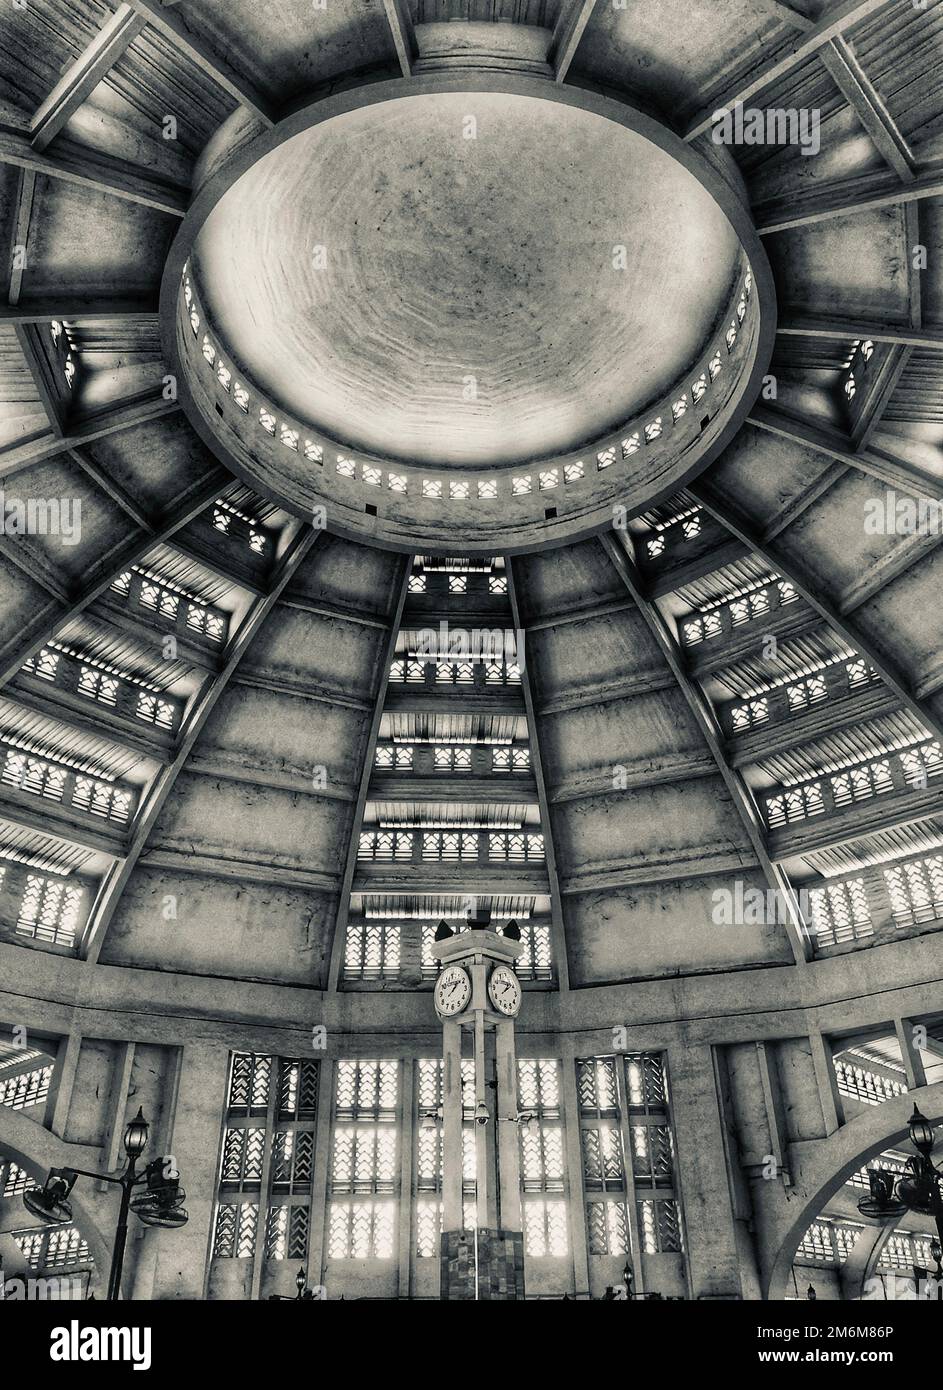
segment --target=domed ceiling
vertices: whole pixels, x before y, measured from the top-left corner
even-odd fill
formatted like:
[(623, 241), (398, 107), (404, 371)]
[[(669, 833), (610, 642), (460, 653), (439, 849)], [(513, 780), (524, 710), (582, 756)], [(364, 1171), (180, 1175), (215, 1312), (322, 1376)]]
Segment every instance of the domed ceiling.
[(258, 160), (220, 199), (197, 236), (193, 264), (208, 320), (225, 346), (268, 397), (349, 446), (404, 462), (474, 466), (504, 465), (571, 451), (615, 428), (663, 394), (690, 368), (727, 305), (737, 271), (737, 236), (720, 207), (687, 169), (644, 136), (580, 108), (510, 93), (482, 91), (409, 96), (347, 112), (289, 138)]
[[(943, 472), (943, 192), (937, 79), (941, 14), (868, 0), (604, 5), (498, 5), (491, 50), (468, 55), (474, 6), (287, 1), (275, 12), (248, 4), (34, 1), (3, 16), (0, 214), (12, 257), (1, 318), (0, 465), (8, 519), (0, 544), (2, 960), (10, 989), (72, 1001), (117, 967), (142, 1007), (194, 1003), (204, 976), (254, 981), (242, 1004), (278, 1017), (278, 987), (371, 991), (379, 1020), (393, 1015), (397, 993), (428, 991), (420, 929), (470, 895), (533, 925), (535, 1026), (577, 1026), (566, 994), (614, 982), (743, 970), (809, 975), (817, 958), (933, 929), (892, 895), (885, 875), (943, 845), (940, 535), (881, 524), (903, 499), (938, 496)], [(711, 113), (740, 101), (816, 113), (821, 147), (714, 144)], [(718, 896), (744, 890), (819, 893), (776, 921), (718, 921)], [(440, 624), (512, 633), (516, 646), (498, 655), (428, 647)], [(356, 953), (379, 921), (400, 924), (399, 955), (368, 969)], [(20, 532), (9, 518), (28, 500), (60, 503), (59, 524)], [(691, 152), (690, 167), (640, 133), (647, 120)], [(626, 245), (629, 273), (613, 281), (602, 267), (615, 245)], [(635, 113), (624, 126), (599, 117), (605, 102)], [(489, 387), (478, 401), (461, 396), (465, 374)], [(462, 141), (458, 122), (477, 114), (477, 140)], [(309, 259), (320, 244), (329, 250), (324, 279)], [(464, 492), (466, 474), (505, 491)]]

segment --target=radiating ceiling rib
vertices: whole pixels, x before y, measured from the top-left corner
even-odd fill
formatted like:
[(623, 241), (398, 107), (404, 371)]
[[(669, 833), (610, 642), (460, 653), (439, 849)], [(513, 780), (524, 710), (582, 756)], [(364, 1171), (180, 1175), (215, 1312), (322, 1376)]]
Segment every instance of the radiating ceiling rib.
[(225, 59), (217, 53), (164, 4), (157, 0), (131, 0), (134, 9), (158, 30), (199, 68), (241, 105), (245, 107), (266, 126), (274, 125), (276, 117), (270, 103), (251, 81), (237, 73)]
[(902, 181), (911, 182), (915, 176), (912, 152), (883, 100), (862, 68), (851, 48), (840, 36), (829, 41), (822, 52), (822, 61), (853, 109), (881, 155)]
[(121, 3), (105, 23), (88, 46), (65, 71), (33, 116), (30, 125), (32, 146), (43, 151), (65, 125), (144, 26), (145, 21), (129, 4)]
[(188, 190), (143, 172), (140, 167), (120, 158), (99, 154), (89, 157), (78, 144), (62, 142), (54, 155), (34, 148), (27, 137), (15, 132), (3, 131), (0, 135), (0, 163), (26, 169), (50, 178), (62, 180), (151, 208), (158, 212), (180, 218), (185, 216), (189, 199)]
[(11, 246), (13, 250), (10, 260), (10, 273), (8, 289), (9, 306), (16, 306), (19, 302), (25, 268), (29, 262), (29, 241), (36, 180), (35, 172), (28, 169), (20, 169), (17, 179)]
[(348, 842), (329, 962), (327, 990), (336, 993), (341, 976), (359, 844), (379, 736), (390, 670), (407, 594), (412, 557), (404, 557), (395, 601), (390, 618), (389, 628), (380, 653), (380, 676), (365, 749), (357, 797), (350, 823)]
[[(116, 576), (147, 554), (156, 539), (167, 539), (200, 512), (216, 496), (221, 484), (221, 474), (214, 473), (205, 481), (188, 489), (183, 499), (174, 507), (168, 509), (167, 519), (161, 522), (154, 536), (142, 535), (133, 538), (118, 555), (109, 560), (104, 571), (92, 575), (80, 594), (50, 611), (43, 610), (26, 630), (21, 629), (0, 646), (0, 687), (14, 677), (27, 658), (35, 653), (62, 623), (87, 607), (107, 589)], [(7, 546), (0, 553), (6, 556), (11, 547)]]
[(555, 25), (548, 57), (554, 71), (554, 80), (559, 83), (565, 81), (585, 29), (594, 11), (597, 0), (564, 0)]
[(780, 80), (839, 35), (871, 14), (888, 4), (890, 0), (836, 0), (821, 19), (804, 32), (803, 36), (791, 43), (786, 51), (763, 63), (746, 77), (721, 93), (715, 93), (710, 101), (687, 127), (683, 138), (689, 141), (709, 130), (713, 122), (714, 113), (720, 108), (731, 108), (738, 102), (747, 103), (753, 97)]
[(418, 54), (418, 48), (414, 27), (407, 0), (383, 0), (384, 8), (397, 56), (403, 76), (407, 78), (412, 75), (413, 65)]
[[(549, 810), (549, 799), (544, 771), (540, 732), (529, 664), (526, 658), (520, 662), (521, 684), (528, 727), (532, 769), (537, 789), (540, 818), (543, 829), (547, 875), (550, 891), (552, 949), (557, 972), (558, 988), (563, 994), (570, 989), (570, 975), (566, 935), (563, 919), (561, 889), (553, 824)], [(522, 633), (525, 650), (527, 645), (527, 634), (517, 587), (514, 561), (506, 556), (504, 562), (508, 577), (508, 592), (513, 625), (516, 630)]]
[(218, 675), (207, 682), (178, 737), (174, 761), (159, 771), (137, 812), (127, 851), (115, 864), (105, 881), (88, 922), (83, 943), (83, 955), (90, 961), (97, 960), (111, 920), (126, 885), (148, 840), (159, 815), (205, 724), (252, 642), (277, 602), (279, 597), (321, 533), (307, 527), (300, 527), (291, 541), (265, 594), (260, 596), (229, 643)]
[(75, 448), (155, 419), (175, 413), (180, 409), (178, 401), (165, 399), (162, 395), (149, 398), (134, 397), (115, 402), (105, 410), (85, 420), (74, 421), (66, 433), (11, 446), (0, 450), (0, 479), (6, 478), (31, 465)]
[(808, 934), (794, 894), (784, 874), (767, 853), (765, 838), (748, 793), (739, 774), (730, 767), (724, 754), (722, 740), (704, 697), (686, 672), (682, 655), (659, 610), (645, 597), (634, 565), (624, 545), (613, 534), (603, 533), (600, 542), (630, 594), (672, 673), (707, 745), (745, 829), (754, 853), (769, 887), (787, 907), (786, 929), (796, 965), (804, 964), (810, 955)]
[(752, 207), (757, 232), (763, 237), (820, 221), (886, 207), (904, 202), (937, 197), (943, 194), (943, 174), (932, 172), (917, 177), (911, 182), (890, 183), (883, 173), (860, 176), (852, 179), (818, 184), (814, 191), (763, 200)]
[(777, 334), (781, 336), (844, 341), (860, 340), (912, 346), (929, 351), (943, 351), (943, 328), (921, 328), (870, 321), (850, 320), (791, 314), (787, 311), (778, 321)]

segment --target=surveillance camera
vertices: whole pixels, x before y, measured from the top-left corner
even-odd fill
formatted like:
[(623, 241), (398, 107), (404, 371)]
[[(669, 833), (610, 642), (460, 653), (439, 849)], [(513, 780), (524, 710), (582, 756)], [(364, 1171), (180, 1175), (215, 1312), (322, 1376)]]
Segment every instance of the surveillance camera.
[(483, 1102), (479, 1102), (475, 1111), (475, 1122), (480, 1125), (487, 1125), (489, 1118), (489, 1114), (486, 1106)]

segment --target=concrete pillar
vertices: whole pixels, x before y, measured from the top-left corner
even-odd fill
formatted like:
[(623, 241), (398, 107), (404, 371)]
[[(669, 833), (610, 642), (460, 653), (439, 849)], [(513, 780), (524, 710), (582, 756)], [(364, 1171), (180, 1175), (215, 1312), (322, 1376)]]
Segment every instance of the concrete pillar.
[(176, 1108), (171, 1128), (169, 1151), (174, 1155), (187, 1196), (188, 1225), (175, 1230), (151, 1230), (145, 1239), (145, 1245), (155, 1243), (153, 1297), (159, 1299), (202, 1299), (215, 1204), (221, 1130), (229, 1072), (229, 1048), (202, 1040), (189, 1041), (182, 1050)]
[(708, 1046), (683, 1046), (668, 1049), (668, 1065), (673, 1127), (677, 1143), (679, 1190), (682, 1204), (691, 1292), (694, 1298), (740, 1299), (742, 1292), (736, 1224), (728, 1171), (718, 1088), (712, 1049)]

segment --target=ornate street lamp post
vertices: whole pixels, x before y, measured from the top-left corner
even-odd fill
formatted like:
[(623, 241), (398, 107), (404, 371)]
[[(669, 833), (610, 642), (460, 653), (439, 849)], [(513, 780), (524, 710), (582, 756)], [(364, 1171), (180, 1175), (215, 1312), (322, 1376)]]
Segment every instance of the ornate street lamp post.
[(909, 1123), (910, 1141), (917, 1153), (908, 1158), (906, 1172), (898, 1177), (888, 1170), (876, 1169), (868, 1170), (870, 1193), (858, 1201), (858, 1210), (865, 1217), (882, 1221), (897, 1220), (908, 1211), (934, 1218), (938, 1237), (931, 1245), (931, 1254), (937, 1263), (938, 1296), (942, 1287), (940, 1283), (941, 1266), (939, 1253), (943, 1247), (943, 1171), (932, 1162), (935, 1139), (933, 1127), (915, 1105)]
[[(79, 1175), (120, 1186), (121, 1194), (106, 1298), (112, 1302), (119, 1298), (127, 1234), (129, 1212), (133, 1211), (145, 1225), (175, 1229), (187, 1223), (188, 1215), (183, 1206), (186, 1194), (179, 1184), (179, 1175), (164, 1156), (155, 1159), (141, 1172), (137, 1172), (137, 1162), (147, 1146), (149, 1127), (141, 1108), (125, 1128), (123, 1142), (127, 1163), (119, 1175), (72, 1168), (51, 1169), (42, 1189), (29, 1189), (23, 1196), (24, 1204), (31, 1214), (47, 1222), (59, 1223), (72, 1220), (72, 1208), (67, 1200)], [(134, 1189), (146, 1184), (145, 1191), (135, 1196)]]

